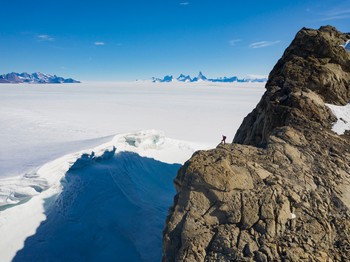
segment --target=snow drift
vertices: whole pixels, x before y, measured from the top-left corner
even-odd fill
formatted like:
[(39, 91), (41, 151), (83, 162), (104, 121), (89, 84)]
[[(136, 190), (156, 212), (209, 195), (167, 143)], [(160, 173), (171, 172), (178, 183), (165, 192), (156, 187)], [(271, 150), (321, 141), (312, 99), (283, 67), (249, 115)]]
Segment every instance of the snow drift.
[(93, 149), (65, 156), (45, 165), (34, 174), (24, 176), (17, 184), (2, 192), (2, 204), (7, 203), (0, 215), (0, 235), (9, 237), (0, 239), (0, 247), (7, 247), (0, 254), (0, 261), (81, 261), (107, 261), (117, 258), (121, 261), (159, 261), (161, 256), (161, 237), (166, 215), (175, 193), (172, 182), (181, 163), (191, 156), (193, 152), (201, 146), (167, 138), (160, 131), (150, 130), (115, 136), (112, 141)]
[(326, 104), (331, 110), (333, 114), (337, 117), (338, 120), (334, 123), (332, 130), (338, 134), (340, 135), (344, 134), (346, 130), (350, 130), (350, 103), (346, 104), (348, 105), (343, 106), (339, 106), (330, 104)]

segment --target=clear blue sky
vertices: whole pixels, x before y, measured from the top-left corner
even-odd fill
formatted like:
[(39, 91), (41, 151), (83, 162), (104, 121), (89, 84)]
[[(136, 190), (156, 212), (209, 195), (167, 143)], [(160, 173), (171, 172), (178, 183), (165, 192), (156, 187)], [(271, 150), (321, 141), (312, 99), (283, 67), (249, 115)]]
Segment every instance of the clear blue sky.
[(343, 32), (350, 32), (350, 0), (300, 0), (286, 1), (282, 0), (270, 1), (253, 0), (249, 1), (221, 0), (104, 0), (93, 1), (59, 0), (41, 1), (5, 0), (0, 3), (1, 10), (0, 21), (0, 74), (15, 71), (52, 73), (81, 80), (129, 80), (142, 79), (169, 74), (177, 75), (181, 73), (196, 75), (200, 70), (209, 77), (237, 75), (243, 77), (250, 74), (267, 75), (294, 37), (297, 31), (303, 27), (318, 28), (322, 25), (333, 25)]

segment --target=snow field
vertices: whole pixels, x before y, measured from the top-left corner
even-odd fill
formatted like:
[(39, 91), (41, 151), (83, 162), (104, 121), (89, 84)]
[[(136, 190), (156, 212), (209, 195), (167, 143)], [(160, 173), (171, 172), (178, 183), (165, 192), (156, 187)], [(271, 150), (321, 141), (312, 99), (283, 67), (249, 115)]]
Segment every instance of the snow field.
[[(200, 83), (190, 84), (166, 83), (154, 84), (139, 82), (133, 83), (82, 84), (74, 86), (0, 85), (0, 112), (0, 212), (0, 235), (8, 237), (0, 238), (0, 261), (109, 261), (116, 257), (123, 261), (159, 261), (161, 254), (161, 236), (167, 211), (173, 200), (175, 192), (172, 181), (181, 165), (197, 150), (210, 148), (219, 143), (222, 134), (226, 134), (230, 140), (246, 114), (251, 111), (264, 91), (263, 84), (241, 84), (233, 86), (226, 84)], [(164, 133), (171, 137), (176, 137), (182, 140), (169, 139)], [(131, 130), (147, 130), (137, 132)]]
[(150, 129), (163, 130), (168, 136), (187, 141), (191, 141), (215, 146), (220, 140), (222, 134), (226, 134), (229, 140), (241, 123), (243, 118), (254, 108), (265, 89), (263, 84), (253, 83), (220, 84), (212, 83), (152, 83), (139, 81), (131, 83), (87, 83), (72, 85), (44, 85), (26, 84), (12, 85), (4, 84), (0, 85), (0, 178), (21, 175), (30, 172), (34, 172), (41, 166), (48, 162), (67, 154), (93, 147), (108, 141), (116, 134)]

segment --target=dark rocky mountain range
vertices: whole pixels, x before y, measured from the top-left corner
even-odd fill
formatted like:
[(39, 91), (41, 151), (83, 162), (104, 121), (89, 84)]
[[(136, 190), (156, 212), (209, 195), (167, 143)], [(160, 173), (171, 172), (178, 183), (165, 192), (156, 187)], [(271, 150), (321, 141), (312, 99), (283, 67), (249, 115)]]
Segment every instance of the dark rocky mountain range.
[(244, 120), (236, 134), (232, 144), (219, 145), (213, 150), (196, 152), (179, 171), (174, 181), (177, 192), (173, 205), (170, 209), (163, 235), (163, 261), (350, 261), (350, 132), (346, 131), (344, 135), (338, 135), (331, 130), (336, 118), (325, 104), (346, 105), (350, 99), (350, 53), (344, 44), (350, 39), (350, 34), (339, 33), (334, 27), (326, 26), (317, 30), (302, 28), (271, 72), (266, 87), (266, 91), (258, 105)]
[(13, 73), (9, 73), (1, 75), (0, 76), (0, 83), (31, 83), (35, 84), (62, 83), (80, 83), (80, 81), (75, 80), (71, 78), (67, 78), (67, 79), (55, 75), (45, 74), (38, 72), (37, 72), (30, 74), (23, 72), (25, 73), (19, 73), (11, 72)]
[(213, 78), (208, 78), (200, 72), (199, 72), (198, 76), (197, 76), (193, 78), (189, 75), (180, 74), (180, 76), (175, 79), (172, 75), (168, 75), (162, 78), (157, 78), (153, 77), (151, 82), (161, 82), (159, 83), (166, 82), (171, 82), (175, 81), (184, 82), (200, 82), (198, 81), (217, 82), (227, 83), (238, 82), (266, 82), (268, 78), (260, 77), (250, 77), (239, 79), (239, 78), (235, 76), (231, 77), (223, 77), (217, 78), (211, 79)]

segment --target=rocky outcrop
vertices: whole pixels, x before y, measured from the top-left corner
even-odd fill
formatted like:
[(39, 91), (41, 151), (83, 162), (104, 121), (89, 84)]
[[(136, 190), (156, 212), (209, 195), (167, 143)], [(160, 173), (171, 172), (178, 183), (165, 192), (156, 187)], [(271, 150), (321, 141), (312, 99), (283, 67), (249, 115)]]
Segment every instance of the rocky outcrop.
[(327, 25), (317, 30), (302, 28), (271, 72), (266, 87), (266, 91), (258, 105), (244, 120), (236, 135), (232, 144), (220, 145), (215, 149), (207, 151), (199, 151), (181, 168), (175, 180), (177, 193), (167, 219), (163, 237), (163, 261), (347, 261), (350, 257), (350, 138), (349, 133), (339, 136), (330, 129), (336, 118), (324, 103), (344, 105), (350, 100), (350, 54), (342, 45), (350, 38), (350, 34), (344, 34)]

